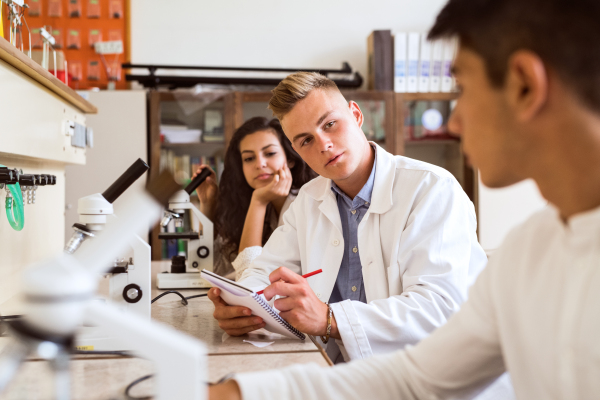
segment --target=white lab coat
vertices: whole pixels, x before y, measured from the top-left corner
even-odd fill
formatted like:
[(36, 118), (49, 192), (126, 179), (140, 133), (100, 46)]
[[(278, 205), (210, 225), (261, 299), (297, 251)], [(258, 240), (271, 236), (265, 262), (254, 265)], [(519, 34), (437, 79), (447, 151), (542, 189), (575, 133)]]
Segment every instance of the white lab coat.
[[(348, 300), (332, 305), (347, 357), (354, 360), (368, 357), (374, 354), (390, 352), (418, 342), (444, 323), (467, 298), (467, 289), (486, 264), (487, 259), (477, 240), (474, 207), (457, 181), (448, 171), (426, 163), (400, 156), (394, 156), (374, 144), (377, 152), (377, 164), (371, 204), (358, 228), (358, 240), (367, 304)], [(324, 273), (308, 279), (310, 286), (322, 301), (328, 301), (336, 280), (344, 252), (344, 242), (340, 217), (335, 195), (331, 189), (331, 180), (320, 176), (304, 186), (284, 216), (284, 224), (275, 231), (265, 246), (262, 253), (242, 275), (241, 283), (254, 287), (269, 285), (268, 275), (279, 266), (285, 266), (300, 275), (322, 268)]]

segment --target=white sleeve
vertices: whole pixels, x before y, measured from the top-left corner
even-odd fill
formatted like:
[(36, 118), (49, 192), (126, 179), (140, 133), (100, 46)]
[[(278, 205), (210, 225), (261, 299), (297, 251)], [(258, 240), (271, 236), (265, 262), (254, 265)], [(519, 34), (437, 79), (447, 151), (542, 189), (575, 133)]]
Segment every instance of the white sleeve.
[(262, 246), (252, 246), (246, 248), (241, 252), (240, 252), (232, 263), (232, 265), (235, 271), (236, 281), (240, 280), (242, 276), (244, 271), (251, 266), (252, 262), (262, 253)]
[(473, 287), (470, 300), (465, 303), (462, 310), (455, 314), (448, 323), (415, 346), (389, 354), (381, 355), (329, 368), (312, 365), (301, 365), (274, 371), (236, 375), (235, 379), (239, 385), (244, 400), (295, 399), (330, 399), (337, 398), (362, 400), (375, 398), (384, 400), (457, 398), (468, 399), (475, 397), (505, 371), (502, 355), (494, 306), (492, 301), (493, 281), (487, 269)]
[(295, 201), (283, 216), (283, 225), (277, 228), (273, 233), (263, 248), (262, 252), (242, 274), (239, 282), (248, 287), (264, 287), (270, 284), (268, 277), (274, 270), (282, 266), (288, 268), (294, 272), (299, 274), (301, 273), (300, 254), (298, 243), (296, 224), (296, 207), (299, 202)]
[(389, 266), (388, 273), (397, 273), (399, 277), (398, 295), (365, 303), (347, 300), (332, 306), (345, 349), (351, 359), (367, 358), (374, 354), (391, 352), (419, 342), (445, 323), (467, 298), (470, 266), (475, 263), (479, 272), (485, 265), (487, 259), (477, 240), (474, 207), (458, 183), (453, 179), (444, 178), (439, 180), (417, 195), (411, 212), (400, 238), (397, 265)]

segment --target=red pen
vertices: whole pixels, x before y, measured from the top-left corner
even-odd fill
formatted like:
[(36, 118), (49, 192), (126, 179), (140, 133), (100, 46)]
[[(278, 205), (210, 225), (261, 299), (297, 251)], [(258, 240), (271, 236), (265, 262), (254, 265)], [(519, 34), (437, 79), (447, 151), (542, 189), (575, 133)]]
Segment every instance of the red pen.
[[(304, 278), (307, 278), (312, 276), (323, 272), (322, 269), (320, 269), (301, 276)], [(257, 292), (258, 295), (263, 294), (264, 290), (260, 290), (262, 291)]]

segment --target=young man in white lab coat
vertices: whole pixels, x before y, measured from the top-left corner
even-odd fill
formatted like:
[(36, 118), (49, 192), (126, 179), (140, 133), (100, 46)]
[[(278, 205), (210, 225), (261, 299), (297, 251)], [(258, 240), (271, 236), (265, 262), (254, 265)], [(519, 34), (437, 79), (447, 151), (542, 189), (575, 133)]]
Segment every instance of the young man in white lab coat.
[(598, 399), (600, 395), (600, 324), (599, 310), (600, 298), (600, 52), (594, 50), (600, 41), (600, 2), (593, 0), (450, 0), (438, 17), (429, 37), (459, 36), (461, 44), (454, 67), (461, 94), (450, 121), (450, 129), (462, 135), (464, 149), (488, 186), (503, 187), (532, 177), (541, 191), (551, 204), (509, 235), (471, 289), (469, 299), (450, 321), (417, 345), (391, 354), (328, 369), (300, 366), (278, 371), (240, 375), (236, 380), (212, 389), (211, 399), (333, 399), (435, 399), (473, 396), (504, 371), (509, 370), (518, 399)]
[[(273, 233), (262, 253), (242, 276), (241, 283), (250, 287), (265, 287), (265, 297), (286, 296), (275, 301), (275, 306), (291, 325), (303, 332), (322, 337), (327, 344), (327, 352), (335, 362), (366, 358), (374, 354), (390, 352), (416, 343), (444, 324), (467, 298), (467, 289), (486, 264), (486, 257), (477, 240), (474, 207), (455, 178), (444, 169), (422, 162), (390, 154), (375, 144), (368, 142), (361, 128), (363, 116), (356, 102), (347, 102), (332, 81), (317, 73), (296, 73), (283, 80), (273, 92), (270, 107), (281, 122), (285, 133), (298, 153), (320, 177), (306, 184), (283, 217), (285, 224)], [(239, 335), (263, 327), (261, 318), (247, 315), (248, 308), (227, 306), (218, 296), (219, 289), (213, 288), (208, 295), (215, 304), (215, 317), (226, 332), (232, 335)], [(490, 391), (499, 390), (510, 398), (510, 385), (503, 382)], [(322, 268), (323, 273), (307, 279), (299, 276)]]

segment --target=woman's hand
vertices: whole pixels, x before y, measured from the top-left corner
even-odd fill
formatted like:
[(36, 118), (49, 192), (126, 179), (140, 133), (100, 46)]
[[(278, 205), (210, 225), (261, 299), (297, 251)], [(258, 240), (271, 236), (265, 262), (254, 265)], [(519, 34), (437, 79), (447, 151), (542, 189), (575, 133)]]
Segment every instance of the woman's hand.
[(196, 191), (200, 203), (201, 209), (200, 211), (210, 219), (213, 220), (214, 210), (217, 202), (218, 192), (218, 187), (216, 181), (216, 173), (207, 165), (204, 164), (199, 166), (197, 170), (192, 177), (192, 181), (204, 169), (209, 169), (211, 173), (202, 184), (197, 187)]
[(286, 162), (283, 167), (275, 173), (272, 181), (267, 185), (261, 188), (255, 189), (253, 193), (253, 198), (261, 203), (261, 204), (266, 205), (278, 199), (287, 197), (289, 195), (293, 181), (291, 173)]

